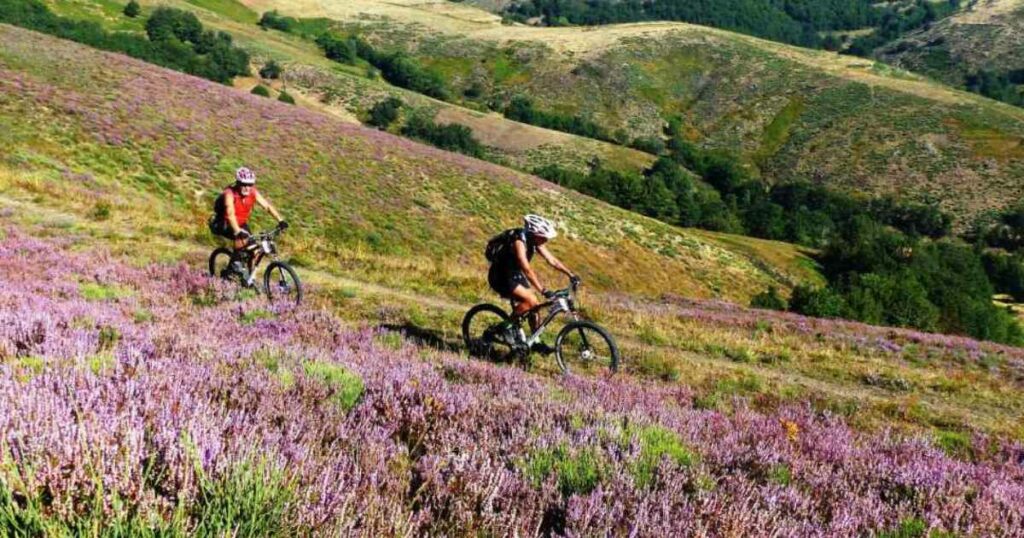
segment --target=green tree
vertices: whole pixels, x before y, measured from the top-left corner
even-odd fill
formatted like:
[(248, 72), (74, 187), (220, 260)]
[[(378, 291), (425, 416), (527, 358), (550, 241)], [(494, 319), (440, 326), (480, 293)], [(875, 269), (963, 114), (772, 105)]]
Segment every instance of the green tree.
[(124, 15), (130, 18), (134, 18), (138, 16), (141, 12), (141, 8), (139, 4), (136, 0), (130, 0), (125, 7), (123, 11)]
[(392, 123), (398, 119), (403, 102), (399, 99), (394, 97), (390, 97), (378, 102), (370, 109), (369, 114), (368, 123), (373, 126), (383, 129), (387, 129)]
[(261, 78), (268, 79), (276, 79), (280, 78), (282, 71), (281, 66), (275, 61), (271, 59), (260, 69), (259, 74)]

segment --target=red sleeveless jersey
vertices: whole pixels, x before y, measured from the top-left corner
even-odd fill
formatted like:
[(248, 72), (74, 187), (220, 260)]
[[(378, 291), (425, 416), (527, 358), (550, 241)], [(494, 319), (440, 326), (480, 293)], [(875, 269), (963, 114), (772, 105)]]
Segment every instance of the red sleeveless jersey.
[(252, 188), (248, 196), (243, 196), (231, 187), (224, 191), (225, 197), (228, 191), (232, 191), (233, 199), (234, 211), (238, 226), (244, 226), (247, 222), (254, 207), (256, 202), (257, 191), (255, 187)]

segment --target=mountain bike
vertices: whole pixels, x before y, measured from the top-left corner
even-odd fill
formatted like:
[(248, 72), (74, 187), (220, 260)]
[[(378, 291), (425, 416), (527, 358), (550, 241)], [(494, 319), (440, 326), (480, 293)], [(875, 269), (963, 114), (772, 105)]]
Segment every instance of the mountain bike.
[[(212, 252), (209, 258), (209, 272), (211, 276), (239, 282), (243, 287), (257, 289), (256, 282), (257, 269), (263, 259), (268, 257), (272, 260), (263, 272), (263, 291), (270, 302), (279, 299), (300, 304), (302, 297), (302, 289), (299, 277), (287, 262), (279, 259), (275, 240), (283, 230), (279, 227), (250, 236), (244, 248), (239, 251), (224, 247), (219, 247)], [(252, 273), (248, 274), (251, 260)]]
[[(520, 316), (513, 316), (494, 304), (485, 303), (474, 306), (465, 315), (462, 322), (462, 334), (467, 349), (471, 355), (494, 360), (519, 359), (525, 361), (538, 345), (542, 334), (558, 315), (568, 315), (571, 319), (557, 334), (553, 351), (558, 366), (564, 375), (570, 373), (570, 369), (594, 372), (606, 369), (614, 373), (618, 368), (620, 358), (617, 346), (613, 338), (603, 327), (582, 317), (577, 300), (578, 283), (573, 281), (568, 288), (554, 292), (548, 300)], [(543, 310), (549, 311), (532, 335), (527, 336), (521, 323), (530, 315)]]

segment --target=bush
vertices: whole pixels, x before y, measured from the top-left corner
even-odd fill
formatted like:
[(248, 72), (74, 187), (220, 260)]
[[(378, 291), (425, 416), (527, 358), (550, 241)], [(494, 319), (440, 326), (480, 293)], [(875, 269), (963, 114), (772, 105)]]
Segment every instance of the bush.
[(261, 78), (268, 79), (276, 79), (280, 78), (282, 71), (281, 67), (274, 60), (270, 60), (260, 69), (259, 74)]
[(335, 36), (329, 33), (324, 33), (316, 38), (316, 44), (321, 47), (327, 58), (341, 63), (350, 64), (354, 64), (358, 58), (356, 42), (352, 39), (343, 39)]
[(268, 88), (262, 85), (256, 85), (251, 91), (252, 94), (257, 95), (263, 97), (270, 97), (270, 92)]
[(630, 144), (630, 147), (648, 153), (655, 155), (660, 155), (666, 148), (664, 141), (657, 137), (643, 137), (634, 139)]
[(398, 119), (403, 102), (399, 99), (394, 97), (390, 97), (378, 102), (370, 109), (369, 113), (368, 124), (383, 129), (387, 129), (392, 123)]
[(570, 116), (537, 110), (530, 98), (518, 95), (511, 100), (504, 110), (505, 116), (509, 119), (546, 128), (610, 142), (616, 142), (610, 134), (602, 127), (591, 121), (579, 116)]
[(789, 302), (791, 311), (812, 317), (831, 318), (842, 317), (845, 313), (845, 306), (843, 298), (829, 287), (822, 287), (818, 288), (802, 284), (794, 289)]
[(281, 102), (294, 105), (295, 101), (293, 97), (288, 93), (286, 91), (282, 90), (278, 96), (277, 100)]
[(289, 17), (283, 17), (275, 10), (267, 12), (264, 12), (258, 24), (258, 25), (264, 29), (276, 29), (281, 31), (288, 32), (297, 25), (296, 19)]
[(136, 0), (130, 0), (123, 10), (124, 15), (130, 18), (134, 18), (138, 16), (141, 12), (140, 6)]
[(778, 294), (778, 290), (775, 286), (771, 286), (765, 291), (756, 295), (752, 298), (750, 306), (754, 308), (782, 311), (788, 310), (788, 306), (786, 300)]
[(483, 155), (483, 146), (472, 136), (472, 132), (468, 127), (458, 124), (439, 125), (422, 115), (413, 115), (402, 129), (402, 134), (422, 140), (442, 149), (460, 152), (477, 158)]

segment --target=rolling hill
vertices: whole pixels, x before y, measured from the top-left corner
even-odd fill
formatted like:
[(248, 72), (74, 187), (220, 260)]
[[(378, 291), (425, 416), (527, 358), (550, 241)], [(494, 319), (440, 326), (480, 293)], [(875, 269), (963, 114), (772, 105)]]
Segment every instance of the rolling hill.
[(667, 117), (680, 116), (691, 139), (709, 148), (723, 148), (740, 153), (750, 169), (772, 182), (802, 179), (873, 194), (893, 194), (920, 201), (936, 201), (956, 216), (961, 227), (976, 214), (1019, 200), (1024, 182), (1024, 111), (956, 90), (874, 61), (797, 48), (713, 29), (677, 23), (640, 23), (587, 28), (545, 28), (501, 24), (497, 16), (452, 2), (381, 2), (371, 0), (337, 3), (246, 0), (246, 4), (258, 12), (274, 9), (295, 17), (328, 17), (336, 20), (341, 31), (360, 34), (384, 49), (408, 51), (461, 89), (477, 83), (487, 89), (486, 99), (502, 102), (520, 94), (531, 96), (540, 109), (589, 118), (613, 132), (622, 130), (625, 139), (658, 135)]
[(876, 52), (879, 58), (893, 65), (927, 75), (955, 86), (963, 86), (967, 75), (982, 70), (1005, 72), (1024, 69), (1024, 3), (1017, 0), (979, 0), (963, 11), (928, 28), (915, 32)]
[(772, 243), (742, 240), (754, 248), (734, 248), (714, 234), (677, 229), (614, 208), (509, 169), (432, 149), (386, 133), (346, 124), (325, 115), (238, 93), (218, 85), (10, 27), (3, 27), (1, 59), (3, 69), (4, 165), (32, 173), (7, 179), (7, 188), (38, 193), (41, 204), (76, 206), (87, 212), (101, 199), (115, 205), (112, 213), (128, 233), (142, 228), (177, 237), (206, 235), (203, 221), (216, 191), (230, 180), (232, 169), (245, 162), (265, 178), (262, 189), (297, 222), (307, 258), (331, 260), (334, 252), (356, 248), (380, 255), (395, 255), (423, 265), (425, 272), (452, 265), (478, 282), (485, 265), (480, 250), (490, 235), (516, 222), (526, 210), (546, 213), (562, 221), (567, 238), (564, 257), (583, 266), (596, 287), (654, 294), (669, 292), (745, 299), (770, 284), (789, 285), (811, 274), (799, 264), (775, 265), (755, 252), (780, 248), (801, 260), (795, 249)]
[[(507, 120), (499, 115), (438, 100), (388, 84), (376, 74), (369, 74), (364, 66), (347, 66), (326, 59), (320, 49), (311, 42), (278, 32), (267, 32), (255, 25), (260, 15), (235, 1), (171, 0), (141, 3), (147, 10), (164, 5), (195, 12), (205, 26), (230, 33), (238, 44), (247, 50), (259, 66), (271, 59), (285, 66), (283, 78), (277, 88), (288, 87), (291, 94), (298, 95), (300, 105), (331, 114), (347, 122), (357, 124), (365, 120), (369, 109), (375, 104), (389, 97), (401, 98), (408, 110), (434, 116), (442, 123), (455, 121), (472, 126), (475, 135), (486, 147), (488, 159), (528, 172), (543, 164), (555, 164), (575, 169), (585, 169), (588, 162), (598, 159), (617, 169), (635, 171), (648, 165), (655, 157), (633, 149)], [(144, 32), (140, 19), (128, 19), (121, 14), (122, 7), (119, 3), (66, 0), (47, 0), (46, 4), (57, 14), (81, 20), (93, 21), (111, 30)], [(248, 90), (257, 83), (256, 79), (237, 81)]]

